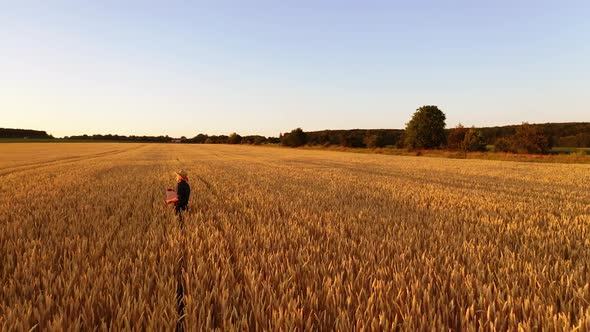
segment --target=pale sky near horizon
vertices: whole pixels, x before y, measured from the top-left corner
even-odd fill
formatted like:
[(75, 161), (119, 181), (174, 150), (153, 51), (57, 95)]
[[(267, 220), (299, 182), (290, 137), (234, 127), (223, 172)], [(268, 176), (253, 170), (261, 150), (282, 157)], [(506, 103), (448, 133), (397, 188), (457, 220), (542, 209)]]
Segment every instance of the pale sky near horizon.
[(368, 128), (403, 128), (417, 107), (436, 104), (447, 114), (447, 128), (459, 124), (481, 126), (552, 122), (590, 121), (590, 1), (370, 1), (21, 1), (0, 1), (0, 127), (46, 130), (57, 137), (81, 134), (162, 135), (194, 137), (197, 133), (226, 134), (233, 132), (274, 136), (300, 126), (305, 130)]

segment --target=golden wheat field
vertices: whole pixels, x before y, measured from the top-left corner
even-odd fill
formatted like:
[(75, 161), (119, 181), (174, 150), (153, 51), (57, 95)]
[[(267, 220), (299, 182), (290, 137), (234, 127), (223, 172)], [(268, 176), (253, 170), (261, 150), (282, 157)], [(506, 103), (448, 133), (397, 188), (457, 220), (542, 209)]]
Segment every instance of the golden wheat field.
[[(215, 145), (84, 143), (7, 143), (0, 146), (0, 330), (174, 330), (329, 330), (347, 331), (428, 330), (590, 330), (590, 165), (545, 164), (373, 155), (263, 147)], [(173, 171), (182, 168), (189, 173), (191, 189), (190, 209), (181, 228), (170, 207), (164, 203), (165, 189), (175, 184)], [(177, 297), (181, 285), (184, 310), (179, 312)]]

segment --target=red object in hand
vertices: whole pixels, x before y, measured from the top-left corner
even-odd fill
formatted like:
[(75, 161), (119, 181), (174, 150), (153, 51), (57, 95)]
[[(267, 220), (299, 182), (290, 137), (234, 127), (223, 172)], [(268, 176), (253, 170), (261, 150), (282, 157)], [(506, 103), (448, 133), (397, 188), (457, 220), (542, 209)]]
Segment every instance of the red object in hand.
[(177, 199), (177, 195), (175, 191), (172, 189), (168, 188), (166, 192), (166, 201), (170, 203), (169, 201), (173, 199)]

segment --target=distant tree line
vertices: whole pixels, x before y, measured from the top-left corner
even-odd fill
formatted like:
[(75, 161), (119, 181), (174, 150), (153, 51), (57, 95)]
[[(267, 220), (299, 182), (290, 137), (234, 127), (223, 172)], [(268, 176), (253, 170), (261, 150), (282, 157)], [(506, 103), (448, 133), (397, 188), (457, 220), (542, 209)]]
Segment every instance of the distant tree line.
[(214, 135), (198, 134), (192, 138), (188, 138), (184, 136), (180, 138), (174, 138), (167, 135), (165, 136), (131, 136), (107, 134), (103, 135), (98, 134), (92, 135), (77, 135), (64, 137), (65, 140), (77, 140), (100, 141), (112, 141), (135, 142), (152, 142), (169, 143), (173, 142), (182, 143), (207, 144), (250, 144), (255, 145), (271, 143), (279, 143), (279, 138), (267, 137), (258, 135), (242, 136), (233, 132), (231, 135)]
[(267, 137), (259, 135), (254, 135), (242, 136), (236, 133), (233, 133), (228, 136), (224, 135), (213, 135), (199, 134), (192, 138), (181, 138), (182, 143), (209, 144), (248, 144), (253, 145), (270, 144), (275, 144), (280, 142), (278, 138), (274, 137)]
[(26, 129), (0, 128), (0, 138), (17, 138), (24, 139), (28, 138), (43, 139), (50, 139), (55, 138), (51, 135), (47, 134), (47, 131), (42, 131)]
[[(454, 128), (446, 129), (446, 115), (435, 105), (426, 105), (417, 109), (404, 129), (371, 129), (329, 130), (306, 132), (299, 127), (287, 133), (282, 133), (277, 137), (267, 137), (259, 135), (242, 136), (236, 133), (228, 135), (215, 135), (199, 134), (191, 138), (184, 137), (174, 138), (167, 136), (157, 136), (89, 135), (65, 136), (65, 140), (148, 142), (206, 144), (248, 144), (252, 145), (271, 144), (280, 144), (284, 146), (297, 147), (305, 145), (318, 146), (338, 146), (354, 148), (376, 148), (389, 147), (415, 149), (446, 149), (456, 151), (488, 151), (491, 147), (495, 151), (502, 152), (543, 154), (549, 152), (553, 146), (560, 147), (590, 147), (590, 122), (572, 123), (557, 123), (509, 125), (496, 127), (468, 128), (460, 124)], [(44, 131), (0, 128), (0, 138), (54, 138)]]
[[(590, 123), (586, 122), (576, 122), (574, 123), (554, 123), (536, 124), (532, 125), (539, 131), (545, 135), (554, 146), (563, 147), (590, 147)], [(486, 144), (494, 145), (497, 140), (503, 138), (508, 138), (515, 135), (518, 129), (522, 125), (509, 125), (507, 126), (480, 128), (486, 139)]]
[(373, 148), (389, 146), (398, 146), (402, 147), (401, 141), (404, 131), (399, 129), (367, 129), (339, 130), (329, 130), (309, 132), (303, 132), (300, 127), (288, 133), (280, 134), (280, 140), (282, 145), (287, 146), (315, 145), (326, 146), (338, 146), (360, 148), (368, 147)]
[(162, 143), (167, 142), (172, 142), (173, 138), (166, 136), (137, 136), (131, 135), (131, 136), (107, 134), (105, 135), (97, 134), (91, 135), (83, 134), (85, 135), (80, 135), (66, 136), (62, 139), (67, 140), (105, 141), (140, 142), (158, 142)]
[[(497, 127), (467, 128), (460, 124), (448, 130), (445, 126), (446, 115), (435, 106), (423, 106), (416, 111), (404, 129), (372, 129), (326, 130), (305, 132), (299, 127), (287, 133), (282, 133), (277, 137), (267, 137), (260, 135), (242, 136), (236, 133), (228, 135), (215, 135), (199, 134), (191, 138), (183, 137), (178, 139), (167, 136), (158, 136), (90, 135), (65, 136), (66, 140), (149, 142), (172, 142), (202, 144), (248, 144), (252, 145), (273, 144), (295, 147), (304, 145), (317, 146), (338, 146), (356, 148), (374, 148), (389, 147), (419, 149), (446, 149), (460, 151), (485, 151), (487, 147), (494, 146), (494, 151), (540, 153), (546, 153), (553, 147), (590, 147), (590, 123), (558, 123), (510, 125)], [(0, 129), (0, 138), (54, 138), (43, 131), (16, 129)]]
[(288, 133), (281, 134), (279, 138), (282, 145), (294, 147), (306, 145), (337, 146), (359, 148), (376, 148), (388, 146), (392, 147), (414, 149), (444, 149), (467, 152), (472, 151), (486, 151), (492, 146), (494, 151), (503, 152), (544, 154), (549, 152), (553, 146), (568, 147), (590, 147), (590, 123), (562, 123), (528, 124), (481, 128), (467, 128), (460, 124), (451, 129), (446, 129), (446, 116), (437, 106), (428, 105), (418, 108), (406, 126), (405, 130), (379, 129), (328, 130), (311, 132), (304, 132), (301, 128), (297, 128)]

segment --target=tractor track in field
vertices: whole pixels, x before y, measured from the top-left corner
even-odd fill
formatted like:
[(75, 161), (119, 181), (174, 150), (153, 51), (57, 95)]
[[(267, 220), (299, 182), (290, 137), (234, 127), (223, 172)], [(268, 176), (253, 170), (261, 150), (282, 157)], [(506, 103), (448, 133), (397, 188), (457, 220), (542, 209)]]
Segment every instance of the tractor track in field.
[[(187, 210), (179, 215), (175, 215), (175, 218), (178, 223), (180, 234), (181, 243), (180, 244), (180, 255), (176, 261), (174, 268), (174, 276), (176, 284), (175, 305), (176, 306), (177, 318), (175, 328), (175, 332), (184, 332), (186, 323), (185, 320), (185, 297), (187, 288), (183, 275), (187, 270), (186, 261), (187, 251), (186, 253), (187, 240), (185, 234), (185, 226), (184, 217), (189, 211)], [(183, 166), (185, 166), (179, 156), (174, 159)]]
[(180, 256), (176, 262), (175, 271), (175, 278), (177, 286), (176, 289), (176, 308), (178, 317), (176, 323), (175, 332), (185, 332), (185, 305), (186, 284), (183, 277), (184, 274), (187, 270), (186, 260), (187, 254), (187, 240), (185, 234), (185, 222), (186, 214), (190, 211), (188, 210), (178, 215), (175, 216), (179, 226), (181, 241), (180, 245), (181, 247), (181, 252)]
[(185, 323), (184, 319), (185, 315), (185, 289), (186, 289), (184, 280), (183, 275), (187, 269), (185, 255), (186, 257), (186, 239), (184, 233), (184, 227), (181, 226), (181, 235), (182, 239), (181, 246), (181, 255), (176, 263), (175, 270), (175, 277), (177, 285), (176, 294), (176, 308), (178, 316), (175, 331), (180, 332), (185, 332)]
[[(179, 223), (179, 227), (181, 234), (181, 254), (179, 258), (176, 262), (175, 271), (175, 277), (177, 286), (176, 289), (176, 308), (178, 316), (175, 329), (176, 332), (185, 332), (185, 302), (186, 288), (183, 275), (187, 270), (186, 262), (185, 258), (187, 254), (186, 251), (187, 241), (185, 235), (185, 231), (184, 216), (176, 216)], [(195, 177), (199, 179), (205, 186), (207, 190), (211, 192), (215, 197), (219, 197), (217, 193), (213, 188), (210, 183), (201, 176), (197, 175)]]
[(139, 149), (144, 147), (147, 145), (142, 145), (140, 146), (124, 149), (113, 150), (99, 153), (81, 156), (75, 156), (58, 159), (47, 161), (32, 163), (27, 164), (13, 167), (8, 169), (9, 170), (3, 169), (5, 170), (0, 169), (0, 177), (12, 174), (17, 173), (39, 169), (52, 166), (57, 166), (62, 165), (99, 158), (117, 155), (123, 153)]
[[(175, 275), (177, 284), (176, 299), (178, 318), (176, 327), (176, 331), (185, 331), (185, 322), (184, 324), (185, 308), (184, 297), (187, 292), (184, 281), (183, 274), (187, 269), (185, 257), (186, 257), (186, 249), (185, 226), (183, 221), (179, 221), (179, 225), (182, 236), (182, 253), (177, 261)], [(244, 278), (244, 272), (239, 267), (237, 256), (237, 250), (233, 242), (229, 240), (225, 228), (217, 221), (215, 216), (211, 216), (213, 222), (209, 225), (219, 234), (223, 240), (225, 249), (227, 250), (229, 262), (234, 276), (237, 282), (241, 283), (245, 287), (247, 286)], [(207, 179), (199, 175), (194, 175), (205, 187), (216, 200), (220, 199), (220, 195)], [(215, 328), (222, 328), (219, 321), (216, 316), (215, 307), (214, 305), (212, 323)], [(245, 299), (246, 303), (249, 300)]]

